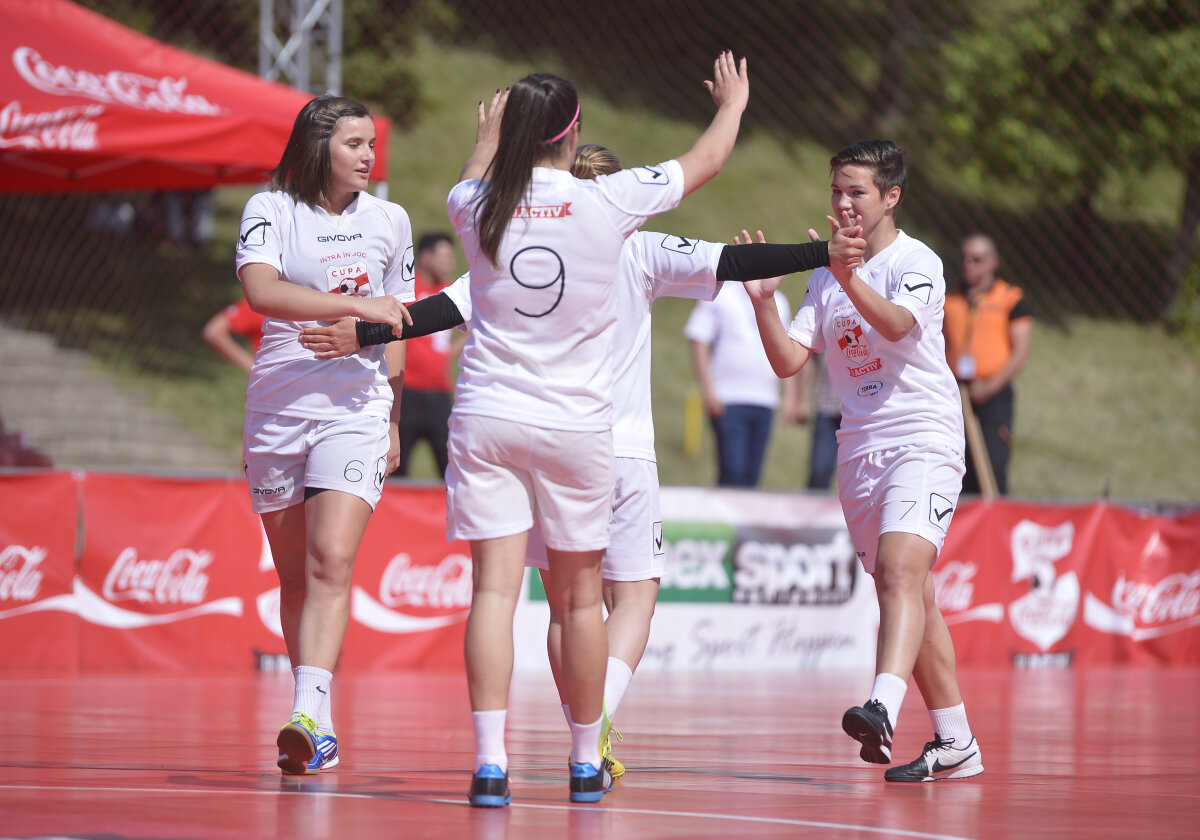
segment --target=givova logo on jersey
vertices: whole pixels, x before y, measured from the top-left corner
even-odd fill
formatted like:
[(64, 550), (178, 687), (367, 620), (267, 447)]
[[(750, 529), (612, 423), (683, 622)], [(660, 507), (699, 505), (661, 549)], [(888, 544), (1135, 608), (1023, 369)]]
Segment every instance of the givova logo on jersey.
[(331, 293), (351, 296), (370, 297), (371, 291), (366, 261), (361, 259), (346, 265), (326, 266), (326, 273), (329, 283), (329, 289)]

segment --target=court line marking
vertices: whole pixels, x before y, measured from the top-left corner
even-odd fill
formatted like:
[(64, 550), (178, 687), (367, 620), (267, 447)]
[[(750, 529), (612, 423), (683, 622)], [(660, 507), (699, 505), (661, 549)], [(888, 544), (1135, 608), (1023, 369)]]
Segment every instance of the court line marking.
[[(624, 808), (619, 806), (605, 807), (514, 802), (506, 807), (558, 811), (587, 811), (601, 813), (686, 818), (700, 820), (717, 820), (846, 831), (929, 840), (973, 840), (959, 835), (934, 834), (911, 830), (783, 818), (758, 817), (748, 815)], [(419, 802), (470, 807), (463, 799), (452, 799), (398, 795), (351, 793), (312, 790), (298, 791), (244, 790), (221, 788), (209, 789), (38, 785), (1, 785), (0, 792), (12, 790), (147, 794), (157, 793), (210, 795), (217, 794), (279, 796), (325, 796), (339, 798)]]

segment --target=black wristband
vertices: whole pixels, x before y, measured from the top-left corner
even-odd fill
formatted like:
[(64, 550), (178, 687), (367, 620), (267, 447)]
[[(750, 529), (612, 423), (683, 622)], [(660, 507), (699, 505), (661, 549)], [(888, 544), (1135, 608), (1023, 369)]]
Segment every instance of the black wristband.
[[(403, 324), (401, 339), (415, 338), (458, 326), (464, 323), (463, 317), (455, 304), (446, 294), (438, 293), (406, 306), (413, 320), (412, 324)], [(390, 324), (358, 321), (356, 325), (356, 332), (360, 346), (383, 344), (397, 339)]]
[(828, 241), (821, 240), (814, 242), (790, 244), (754, 243), (724, 247), (717, 265), (716, 276), (717, 281), (733, 281), (744, 282), (748, 280), (761, 279), (810, 270), (829, 265)]
[(384, 323), (357, 321), (355, 326), (358, 342), (360, 347), (383, 344), (397, 339), (390, 324)]

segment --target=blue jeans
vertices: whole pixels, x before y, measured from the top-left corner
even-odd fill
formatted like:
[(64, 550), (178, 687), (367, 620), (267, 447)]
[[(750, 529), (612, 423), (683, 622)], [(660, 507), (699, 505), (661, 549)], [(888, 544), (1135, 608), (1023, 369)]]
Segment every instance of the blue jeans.
[(808, 489), (830, 489), (837, 465), (838, 448), (836, 434), (841, 422), (841, 415), (817, 413), (812, 428), (812, 441)]
[(761, 470), (772, 425), (774, 408), (744, 404), (731, 404), (725, 406), (723, 417), (711, 419), (716, 438), (718, 459), (718, 486), (756, 486), (760, 480)]

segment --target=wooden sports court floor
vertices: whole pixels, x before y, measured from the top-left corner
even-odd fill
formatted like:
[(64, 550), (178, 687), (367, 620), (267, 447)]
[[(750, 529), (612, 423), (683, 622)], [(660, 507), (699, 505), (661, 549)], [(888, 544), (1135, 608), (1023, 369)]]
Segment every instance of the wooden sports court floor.
[[(336, 677), (334, 710), (343, 753), (340, 767), (316, 777), (283, 778), (275, 768), (274, 734), (291, 709), (291, 674), (129, 675), (60, 677), (0, 675), (3, 750), (0, 756), (0, 838), (126, 838), (477, 838), (483, 840), (687, 838), (1044, 838), (1200, 838), (1200, 670), (1093, 669), (1074, 671), (964, 671), (961, 676), (986, 770), (971, 780), (918, 784), (884, 783), (881, 767), (863, 764), (839, 724), (844, 708), (864, 701), (870, 674), (838, 672), (678, 674), (638, 673), (616, 719), (625, 739), (614, 751), (630, 771), (597, 806), (568, 803), (565, 777), (569, 738), (548, 676), (517, 674), (510, 709), (509, 745), (514, 803), (505, 809), (472, 809), (465, 803), (473, 748), (464, 678), (459, 674), (388, 673)], [(931, 733), (915, 689), (903, 709), (895, 746), (898, 760), (914, 759)]]

